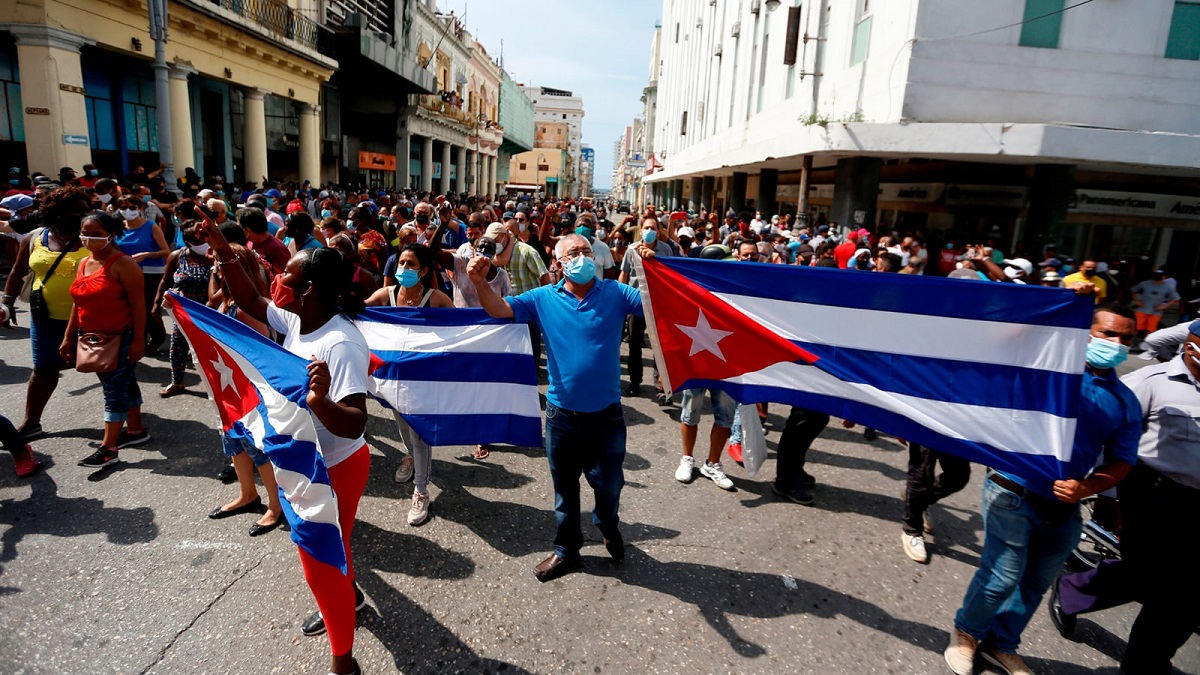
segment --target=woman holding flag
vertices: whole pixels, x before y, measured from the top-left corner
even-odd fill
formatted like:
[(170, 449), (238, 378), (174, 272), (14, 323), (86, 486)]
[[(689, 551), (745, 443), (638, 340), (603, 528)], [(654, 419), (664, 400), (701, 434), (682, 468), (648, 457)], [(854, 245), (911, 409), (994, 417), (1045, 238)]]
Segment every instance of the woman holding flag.
[(362, 309), (362, 302), (352, 292), (351, 267), (335, 249), (306, 249), (295, 254), (272, 283), (269, 299), (262, 296), (237, 260), (228, 242), (210, 220), (202, 225), (216, 259), (216, 264), (240, 310), (285, 335), (283, 348), (309, 360), (307, 405), (317, 431), (318, 441), (336, 499), (348, 570), (346, 574), (298, 549), (306, 579), (320, 609), (301, 626), (305, 635), (329, 634), (332, 658), (329, 670), (335, 674), (360, 673), (352, 652), (357, 610), (365, 604), (365, 598), (354, 582), (354, 571), (349, 544), (358, 504), (366, 485), (369, 471), (369, 452), (363, 436), (367, 420), (366, 399), (370, 354), (365, 340), (349, 318)]

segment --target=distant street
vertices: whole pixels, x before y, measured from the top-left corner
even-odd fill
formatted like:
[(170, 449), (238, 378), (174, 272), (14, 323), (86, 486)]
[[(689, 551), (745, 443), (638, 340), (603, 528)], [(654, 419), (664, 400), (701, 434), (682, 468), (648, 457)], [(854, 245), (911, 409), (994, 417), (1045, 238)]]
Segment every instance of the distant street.
[[(355, 563), (369, 607), (361, 613), (355, 653), (364, 672), (943, 673), (947, 631), (980, 555), (979, 466), (968, 488), (932, 509), (931, 565), (915, 565), (901, 552), (899, 519), (907, 453), (893, 437), (866, 442), (859, 428), (847, 431), (833, 423), (811, 451), (809, 469), (819, 480), (813, 508), (781, 501), (770, 490), (774, 458), (755, 480), (727, 461), (736, 490), (726, 493), (701, 476), (686, 486), (672, 478), (679, 456), (678, 408), (661, 409), (644, 386), (641, 398), (625, 399), (629, 438), (622, 516), (628, 548), (623, 566), (611, 564), (589, 519), (585, 524), (584, 570), (542, 585), (530, 571), (551, 549), (554, 517), (546, 459), (539, 448), (500, 448), (480, 462), (464, 447), (434, 449), (431, 520), (417, 529), (404, 522), (413, 486), (393, 483), (399, 441), (393, 421), (373, 402), (368, 433), (374, 464), (354, 535)], [(301, 636), (298, 625), (315, 609), (291, 543), (282, 530), (252, 540), (246, 533), (255, 516), (210, 520), (205, 515), (236, 493), (214, 477), (222, 466), (215, 411), (190, 372), (191, 394), (162, 401), (156, 392), (169, 376), (164, 356), (138, 367), (153, 442), (120, 453), (124, 462), (95, 474), (75, 465), (100, 440), (101, 394), (95, 376), (67, 372), (43, 422), (51, 436), (33, 444), (46, 471), (18, 482), (6, 457), (0, 463), (0, 673), (325, 673), (328, 641)], [(1136, 605), (1079, 619), (1080, 644), (1062, 640), (1041, 607), (1025, 635), (1022, 653), (1041, 674), (1115, 673)], [(26, 326), (0, 333), (0, 410), (19, 421), (30, 355)], [(1193, 638), (1174, 662), (1186, 673), (1200, 673), (1200, 639)], [(772, 405), (767, 440), (773, 449), (787, 409)]]

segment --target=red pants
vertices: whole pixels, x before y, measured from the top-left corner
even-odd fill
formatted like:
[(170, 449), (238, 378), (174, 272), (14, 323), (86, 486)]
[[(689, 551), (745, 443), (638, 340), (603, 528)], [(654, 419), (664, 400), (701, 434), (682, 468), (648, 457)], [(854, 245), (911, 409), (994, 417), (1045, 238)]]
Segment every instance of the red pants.
[(369, 449), (365, 445), (347, 459), (328, 469), (330, 481), (338, 502), (338, 518), (342, 533), (349, 574), (343, 575), (340, 570), (317, 560), (303, 550), (298, 549), (306, 581), (315, 598), (325, 623), (333, 656), (341, 656), (351, 652), (356, 624), (354, 570), (351, 556), (350, 539), (360, 498), (365, 490), (369, 473), (370, 458)]

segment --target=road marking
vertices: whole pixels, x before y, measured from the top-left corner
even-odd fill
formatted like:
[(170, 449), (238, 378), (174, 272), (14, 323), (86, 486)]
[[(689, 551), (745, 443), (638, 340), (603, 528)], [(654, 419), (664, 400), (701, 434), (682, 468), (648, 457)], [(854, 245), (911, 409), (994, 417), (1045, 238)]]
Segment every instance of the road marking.
[(207, 550), (216, 549), (239, 550), (243, 548), (243, 544), (235, 543), (211, 542), (201, 541), (185, 540), (176, 545), (177, 548), (186, 550), (189, 549), (202, 549)]

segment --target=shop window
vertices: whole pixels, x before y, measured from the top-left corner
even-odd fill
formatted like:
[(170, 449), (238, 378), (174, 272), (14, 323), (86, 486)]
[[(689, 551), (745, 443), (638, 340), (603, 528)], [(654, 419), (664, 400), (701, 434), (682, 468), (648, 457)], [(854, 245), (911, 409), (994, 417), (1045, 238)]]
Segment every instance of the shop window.
[(1200, 60), (1200, 2), (1177, 0), (1174, 7), (1165, 54), (1166, 58), (1190, 60)]
[(94, 70), (86, 67), (83, 71), (85, 94), (85, 104), (87, 115), (90, 146), (93, 150), (116, 151), (118, 147), (116, 104), (112, 87), (112, 77), (102, 70)]
[(264, 98), (264, 107), (268, 149), (273, 150), (286, 150), (298, 147), (299, 129), (299, 121), (298, 114), (292, 102), (284, 98), (266, 94)]
[(130, 151), (147, 152), (157, 152), (158, 148), (155, 89), (153, 78), (128, 75), (122, 78), (122, 95), (124, 111), (124, 125), (126, 137), (126, 149)]
[(25, 142), (19, 75), (16, 56), (7, 51), (0, 51), (0, 141)]
[(1019, 43), (1022, 46), (1054, 49), (1058, 46), (1065, 0), (1026, 0), (1025, 8)]

